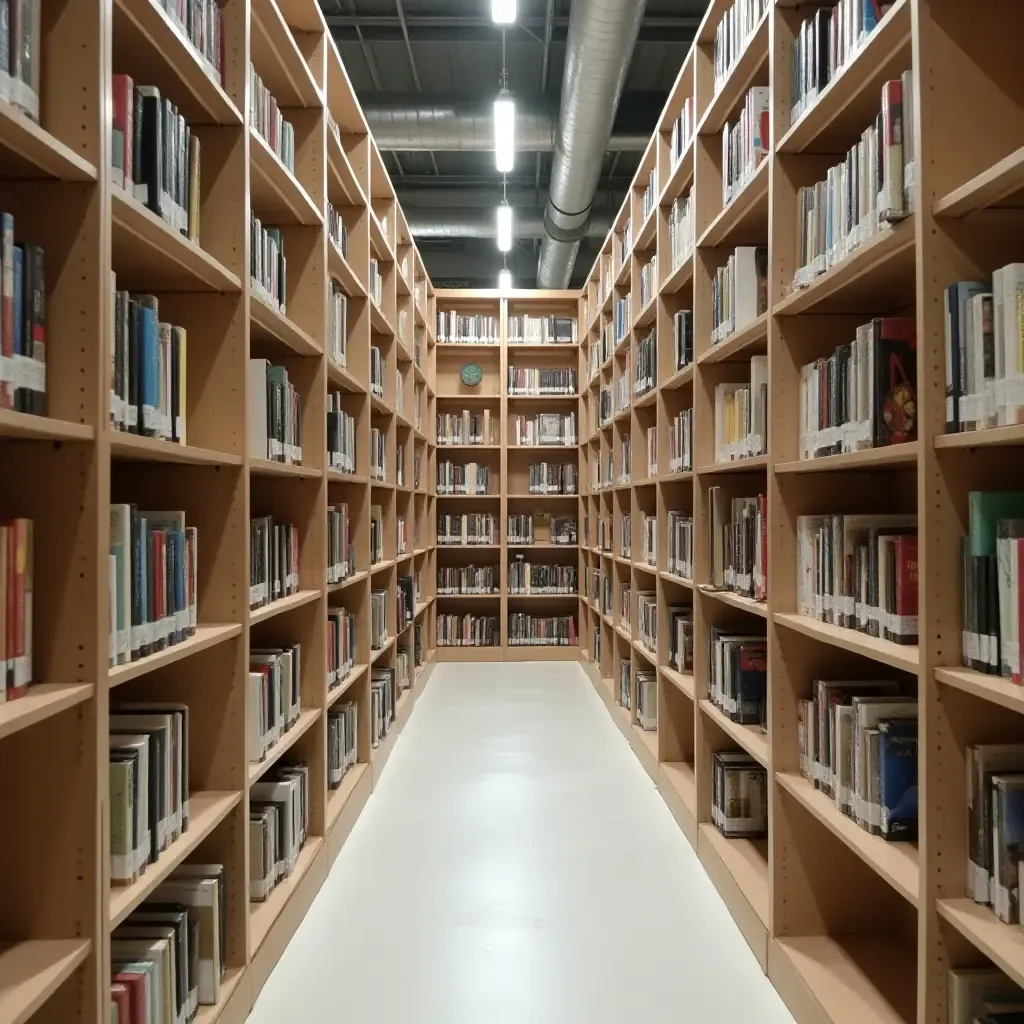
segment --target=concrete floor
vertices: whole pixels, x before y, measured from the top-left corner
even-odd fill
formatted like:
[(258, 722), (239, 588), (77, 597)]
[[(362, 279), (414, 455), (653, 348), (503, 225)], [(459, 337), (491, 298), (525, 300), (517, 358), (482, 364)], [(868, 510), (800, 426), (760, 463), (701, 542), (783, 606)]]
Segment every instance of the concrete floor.
[(249, 1024), (620, 1024), (791, 1024), (792, 1019), (750, 952), (693, 851), (579, 667), (571, 663), (438, 665), (382, 778), (324, 885), (256, 1004)]

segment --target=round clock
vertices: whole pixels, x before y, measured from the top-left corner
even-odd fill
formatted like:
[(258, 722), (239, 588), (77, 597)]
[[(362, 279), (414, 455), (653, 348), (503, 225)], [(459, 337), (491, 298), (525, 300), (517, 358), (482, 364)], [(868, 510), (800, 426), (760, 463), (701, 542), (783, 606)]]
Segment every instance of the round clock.
[(461, 368), (460, 377), (462, 383), (468, 387), (476, 387), (481, 384), (483, 375), (481, 367), (473, 363), (467, 363)]

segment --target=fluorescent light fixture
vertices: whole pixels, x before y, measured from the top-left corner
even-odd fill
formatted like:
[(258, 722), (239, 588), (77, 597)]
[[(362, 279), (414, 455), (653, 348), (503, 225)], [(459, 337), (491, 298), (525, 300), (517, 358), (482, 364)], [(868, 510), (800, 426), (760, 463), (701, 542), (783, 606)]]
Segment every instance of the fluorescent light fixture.
[(493, 22), (500, 25), (509, 24), (513, 24), (516, 19), (516, 0), (492, 0), (491, 6), (492, 18)]
[(494, 123), (494, 145), (497, 171), (504, 173), (511, 172), (513, 168), (515, 145), (515, 104), (509, 93), (503, 89), (494, 103), (493, 115)]
[(503, 203), (496, 208), (496, 229), (497, 247), (502, 252), (508, 252), (512, 248), (513, 218), (512, 208), (507, 203)]
[(499, 272), (498, 286), (500, 291), (504, 292), (508, 292), (512, 290), (512, 278), (511, 271), (507, 269), (504, 269)]

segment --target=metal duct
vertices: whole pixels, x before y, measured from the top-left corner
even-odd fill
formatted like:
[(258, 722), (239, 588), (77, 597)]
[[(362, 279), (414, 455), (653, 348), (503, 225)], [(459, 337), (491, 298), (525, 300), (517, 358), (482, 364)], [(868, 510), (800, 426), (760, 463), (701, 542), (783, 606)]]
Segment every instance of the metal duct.
[(608, 147), (614, 120), (644, 12), (645, 0), (575, 0), (571, 7), (562, 84), (558, 134), (556, 140), (548, 201), (544, 217), (547, 236), (540, 251), (537, 285), (541, 288), (567, 288), (598, 183), (603, 157)]
[[(404, 211), (411, 235), (417, 239), (494, 239), (496, 232), (496, 222), (494, 208), (417, 208), (405, 207)], [(545, 236), (543, 210), (515, 208), (513, 220), (513, 233), (515, 238), (541, 238)], [(591, 218), (585, 232), (588, 237), (604, 238), (611, 226), (612, 218), (605, 214), (598, 214)]]
[[(447, 103), (428, 105), (419, 103), (406, 105), (370, 106), (363, 109), (368, 125), (379, 148), (384, 151), (489, 151), (493, 149), (494, 134), (491, 104), (484, 106), (470, 103)], [(552, 111), (522, 109), (522, 103), (516, 102), (516, 152), (551, 152), (555, 147), (555, 118)], [(614, 150), (643, 152), (650, 136), (638, 132), (616, 134), (607, 147)]]

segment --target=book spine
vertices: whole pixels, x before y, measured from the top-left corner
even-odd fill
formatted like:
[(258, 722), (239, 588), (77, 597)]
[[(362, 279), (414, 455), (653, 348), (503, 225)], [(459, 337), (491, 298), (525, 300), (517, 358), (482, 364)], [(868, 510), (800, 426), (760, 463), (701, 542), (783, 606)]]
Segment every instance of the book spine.
[(11, 409), (15, 408), (14, 339), (14, 219), (12, 214), (0, 213), (0, 349), (0, 408)]

